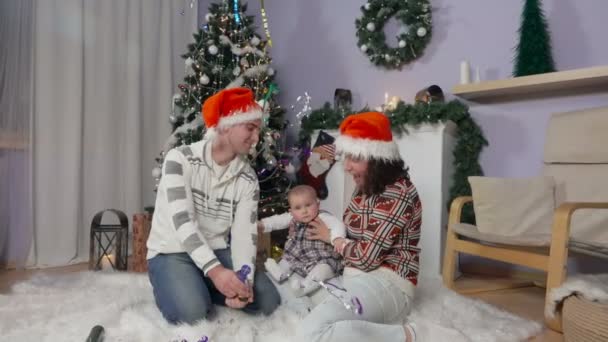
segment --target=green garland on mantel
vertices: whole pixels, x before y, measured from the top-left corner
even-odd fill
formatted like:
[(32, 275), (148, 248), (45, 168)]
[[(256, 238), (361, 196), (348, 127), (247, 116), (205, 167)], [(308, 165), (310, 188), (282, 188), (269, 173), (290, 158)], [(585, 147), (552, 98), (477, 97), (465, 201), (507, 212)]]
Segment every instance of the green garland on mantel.
[[(483, 175), (483, 171), (479, 163), (479, 157), (484, 146), (489, 145), (481, 129), (471, 116), (467, 106), (457, 100), (453, 100), (445, 103), (441, 102), (409, 104), (400, 101), (396, 108), (385, 112), (391, 121), (393, 129), (399, 132), (403, 131), (407, 126), (414, 127), (426, 123), (430, 124), (443, 123), (450, 121), (454, 122), (458, 128), (457, 140), (453, 151), (454, 161), (454, 170), (453, 179), (447, 204), (448, 208), (453, 199), (459, 196), (471, 196), (471, 190), (467, 176)], [(337, 129), (344, 118), (354, 112), (335, 110), (326, 102), (323, 107), (312, 111), (309, 115), (302, 119), (299, 137), (301, 144), (309, 144), (311, 133), (315, 130), (326, 130)], [(463, 211), (462, 222), (475, 223), (472, 205), (467, 205)], [(369, 111), (368, 107), (357, 112)]]

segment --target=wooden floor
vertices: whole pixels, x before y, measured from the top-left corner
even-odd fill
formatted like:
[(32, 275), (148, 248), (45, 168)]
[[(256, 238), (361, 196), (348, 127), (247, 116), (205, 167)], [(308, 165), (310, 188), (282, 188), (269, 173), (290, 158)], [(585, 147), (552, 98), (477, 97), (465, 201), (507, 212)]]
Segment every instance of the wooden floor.
[[(470, 297), (477, 298), (489, 303), (526, 318), (542, 322), (545, 289), (533, 286), (528, 286), (515, 289), (480, 292), (466, 295)], [(32, 275), (36, 273), (55, 274), (59, 274), (82, 271), (87, 269), (87, 264), (80, 264), (63, 267), (40, 270), (11, 271), (0, 270), (0, 294), (9, 294), (11, 285), (20, 281), (27, 279)], [(490, 284), (494, 280), (477, 277), (474, 278), (466, 277), (458, 280), (456, 283), (459, 288), (473, 288)], [(541, 334), (530, 340), (536, 342), (562, 342), (564, 337), (560, 334), (546, 328)]]

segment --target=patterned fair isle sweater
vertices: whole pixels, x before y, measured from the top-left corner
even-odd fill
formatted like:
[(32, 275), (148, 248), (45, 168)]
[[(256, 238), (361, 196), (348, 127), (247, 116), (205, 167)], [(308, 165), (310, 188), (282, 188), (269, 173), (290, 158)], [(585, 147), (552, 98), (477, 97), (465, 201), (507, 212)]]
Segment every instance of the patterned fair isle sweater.
[(205, 275), (212, 268), (220, 264), (213, 250), (231, 247), (233, 270), (238, 270), (245, 264), (251, 267), (248, 279), (253, 282), (256, 254), (257, 232), (257, 210), (259, 198), (259, 186), (256, 174), (244, 158), (238, 157), (231, 161), (221, 175), (215, 175), (211, 153), (212, 141), (204, 140), (187, 146), (183, 146), (170, 150), (166, 155), (162, 171), (162, 176), (158, 189), (151, 231), (147, 243), (149, 259), (160, 253), (174, 253), (187, 252), (198, 267), (202, 269)]
[(346, 267), (344, 271), (345, 275), (356, 274), (362, 271), (375, 274), (389, 280), (411, 297), (418, 279), (420, 250), (419, 246), (422, 206), (416, 188), (407, 176), (387, 186), (383, 194), (367, 196), (355, 193), (344, 215), (344, 220), (347, 230), (347, 237), (354, 241), (348, 244), (343, 251)]

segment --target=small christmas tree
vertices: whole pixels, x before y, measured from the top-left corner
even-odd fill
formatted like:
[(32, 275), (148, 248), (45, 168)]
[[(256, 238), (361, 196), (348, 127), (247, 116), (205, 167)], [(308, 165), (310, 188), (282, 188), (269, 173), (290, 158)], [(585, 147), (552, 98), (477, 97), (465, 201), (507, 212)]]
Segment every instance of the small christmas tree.
[(520, 39), (516, 51), (515, 64), (513, 73), (514, 77), (553, 72), (555, 71), (554, 61), (552, 55), (550, 37), (547, 23), (542, 8), (540, 0), (525, 0), (524, 8), (522, 14), (522, 22), (519, 29)]
[(258, 175), (261, 191), (259, 210), (260, 218), (286, 211), (285, 193), (291, 184), (284, 171), (283, 136), (284, 125), (283, 118), (284, 110), (275, 102), (275, 96), (278, 90), (273, 82), (274, 70), (270, 67), (271, 59), (266, 50), (267, 42), (255, 33), (253, 16), (246, 16), (247, 6), (239, 1), (222, 1), (210, 4), (209, 12), (205, 17), (207, 23), (193, 35), (195, 41), (188, 45), (188, 52), (181, 56), (185, 59), (186, 76), (178, 86), (180, 93), (173, 95), (173, 110), (169, 117), (174, 132), (166, 142), (159, 158), (156, 159), (158, 165), (152, 173), (159, 182), (164, 153), (175, 147), (196, 142), (203, 138), (205, 131), (201, 108), (206, 99), (222, 89), (243, 86), (252, 89), (258, 102), (270, 114), (261, 133), (255, 156), (250, 156), (252, 165)]

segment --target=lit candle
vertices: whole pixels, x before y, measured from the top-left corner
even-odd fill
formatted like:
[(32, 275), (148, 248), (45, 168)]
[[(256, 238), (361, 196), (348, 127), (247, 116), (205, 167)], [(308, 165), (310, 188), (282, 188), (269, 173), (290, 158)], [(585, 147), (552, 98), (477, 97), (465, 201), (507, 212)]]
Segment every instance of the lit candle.
[(385, 92), (384, 99), (384, 105), (386, 106), (388, 103), (388, 98), (389, 96), (387, 92)]
[(104, 270), (114, 270), (114, 269), (112, 265), (116, 265), (115, 261), (115, 257), (113, 254), (109, 254), (111, 255), (104, 254), (101, 261), (101, 269)]

